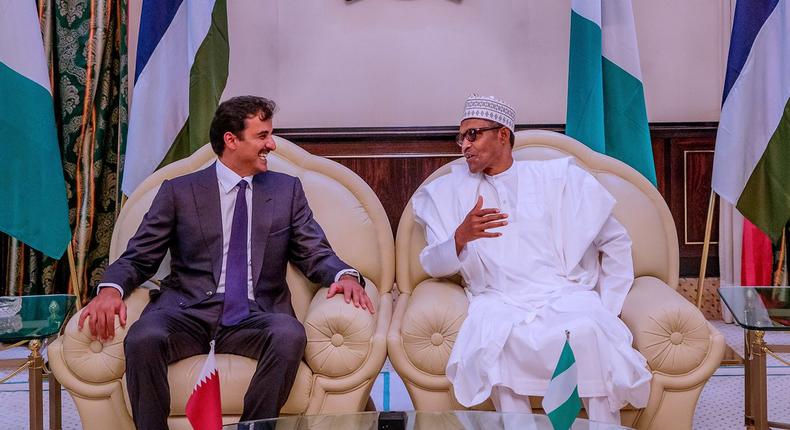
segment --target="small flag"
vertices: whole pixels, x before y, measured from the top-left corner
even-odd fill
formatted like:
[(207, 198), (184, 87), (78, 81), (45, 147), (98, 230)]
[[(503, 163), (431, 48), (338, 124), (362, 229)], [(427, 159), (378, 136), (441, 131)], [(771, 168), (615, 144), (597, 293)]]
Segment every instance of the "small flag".
[(220, 430), (222, 426), (222, 420), (220, 386), (218, 371), (216, 367), (214, 350), (215, 342), (213, 339), (210, 343), (210, 351), (208, 355), (192, 393), (189, 398), (186, 407), (186, 415), (190, 423), (195, 430)]
[(566, 331), (566, 340), (553, 375), (549, 383), (548, 390), (542, 401), (542, 405), (555, 430), (569, 430), (581, 409), (581, 403), (578, 392), (578, 378), (574, 355), (569, 343), (570, 332)]

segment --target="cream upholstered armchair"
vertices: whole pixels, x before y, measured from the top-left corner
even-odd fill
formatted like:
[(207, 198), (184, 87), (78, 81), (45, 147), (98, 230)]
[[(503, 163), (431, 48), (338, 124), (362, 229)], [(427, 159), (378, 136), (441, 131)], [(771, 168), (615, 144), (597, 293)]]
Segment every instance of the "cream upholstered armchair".
[[(719, 365), (724, 353), (723, 336), (707, 322), (699, 310), (676, 292), (679, 267), (677, 233), (669, 210), (661, 195), (645, 178), (627, 165), (607, 156), (596, 153), (570, 137), (547, 131), (524, 131), (516, 133), (515, 159), (549, 159), (567, 156), (575, 157), (579, 165), (591, 172), (617, 199), (615, 215), (632, 237), (635, 281), (625, 301), (621, 318), (634, 334), (634, 347), (644, 355), (653, 374), (649, 403), (643, 410), (628, 406), (621, 412), (622, 424), (642, 429), (690, 429), (695, 406), (705, 383)], [(442, 410), (463, 408), (456, 400), (445, 370), (451, 349), (467, 312), (468, 302), (458, 279), (432, 279), (423, 271), (418, 256), (426, 244), (423, 227), (415, 222), (410, 202), (400, 221), (396, 237), (397, 285), (400, 290), (388, 336), (388, 352), (392, 364), (404, 381), (417, 410)], [(461, 158), (444, 166), (426, 179), (425, 184), (450, 171), (450, 165), (465, 162)], [(474, 409), (493, 409), (492, 402), (488, 400)], [(532, 398), (533, 410), (540, 410), (540, 398)]]
[[(345, 303), (340, 295), (326, 300), (326, 288), (319, 288), (289, 265), (287, 279), (296, 316), (305, 326), (308, 341), (303, 361), (298, 370), (295, 383), (281, 414), (313, 414), (364, 410), (372, 385), (386, 359), (386, 334), (392, 311), (391, 290), (394, 278), (394, 244), (390, 225), (380, 201), (363, 180), (340, 164), (312, 155), (284, 139), (275, 136), (278, 149), (267, 157), (271, 169), (299, 177), (315, 216), (339, 256), (362, 273), (367, 279), (366, 289), (377, 310), (375, 315)], [(73, 396), (85, 429), (134, 429), (126, 392), (123, 340), (128, 329), (139, 317), (149, 298), (146, 288), (138, 288), (126, 299), (128, 317), (126, 329), (120, 328), (116, 317), (116, 337), (106, 345), (90, 339), (87, 324), (82, 332), (77, 329), (77, 315), (70, 320), (64, 334), (49, 347), (50, 364), (59, 381)], [(208, 144), (188, 158), (168, 165), (147, 178), (126, 202), (115, 226), (110, 253), (111, 262), (119, 257), (147, 211), (161, 183), (166, 179), (193, 172), (217, 160)], [(241, 356), (218, 354), (216, 358), (221, 383), (223, 416), (226, 423), (237, 421), (242, 411), (243, 399), (257, 361)], [(185, 406), (205, 359), (204, 354), (170, 364), (168, 378), (171, 390), (170, 428), (191, 428), (185, 417)], [(169, 254), (155, 276), (161, 280), (169, 271)]]

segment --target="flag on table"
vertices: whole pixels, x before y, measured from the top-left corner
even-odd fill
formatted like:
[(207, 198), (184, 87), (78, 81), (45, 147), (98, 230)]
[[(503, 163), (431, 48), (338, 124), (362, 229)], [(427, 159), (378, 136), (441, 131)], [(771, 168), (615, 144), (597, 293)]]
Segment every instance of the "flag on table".
[(0, 230), (53, 258), (61, 258), (71, 238), (66, 191), (56, 126), (50, 79), (35, 2), (27, 1), (2, 1), (0, 5), (0, 152), (5, 160), (0, 180)]
[(581, 403), (578, 392), (578, 379), (575, 358), (567, 338), (549, 384), (547, 392), (542, 401), (542, 405), (555, 430), (566, 430), (570, 428), (581, 409)]
[(186, 415), (194, 430), (219, 430), (222, 426), (222, 420), (220, 386), (218, 371), (216, 368), (214, 348), (215, 343), (212, 339), (209, 353), (200, 374), (192, 393), (186, 405)]
[(632, 7), (630, 0), (573, 0), (571, 14), (568, 87), (566, 121), (566, 134), (578, 140), (594, 150), (621, 160), (641, 173), (655, 185), (656, 176), (648, 124)]
[(774, 241), (778, 240), (784, 227), (790, 218), (790, 118), (790, 8), (786, 1), (768, 0), (757, 2), (738, 1), (736, 7), (723, 94), (723, 104), (716, 141), (713, 171), (713, 189), (724, 199), (733, 204), (750, 221)]
[(229, 44), (226, 0), (143, 0), (136, 57), (135, 76), (122, 186), (123, 192), (129, 196), (139, 184), (159, 167), (190, 155), (209, 141), (208, 130), (228, 77)]

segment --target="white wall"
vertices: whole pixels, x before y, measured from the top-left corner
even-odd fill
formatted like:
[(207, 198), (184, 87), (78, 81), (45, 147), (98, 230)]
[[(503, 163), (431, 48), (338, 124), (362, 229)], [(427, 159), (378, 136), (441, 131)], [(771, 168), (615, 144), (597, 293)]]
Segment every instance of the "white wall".
[[(465, 97), (473, 92), (497, 95), (517, 107), (517, 123), (564, 123), (565, 115), (570, 12), (570, 0), (359, 0), (349, 3), (343, 0), (229, 0), (230, 75), (223, 98), (243, 94), (259, 94), (276, 100), (280, 106), (276, 127), (323, 127), (456, 125)], [(633, 0), (649, 119), (653, 122), (718, 121), (732, 10), (735, 0)], [(130, 71), (133, 70), (141, 0), (130, 0)]]

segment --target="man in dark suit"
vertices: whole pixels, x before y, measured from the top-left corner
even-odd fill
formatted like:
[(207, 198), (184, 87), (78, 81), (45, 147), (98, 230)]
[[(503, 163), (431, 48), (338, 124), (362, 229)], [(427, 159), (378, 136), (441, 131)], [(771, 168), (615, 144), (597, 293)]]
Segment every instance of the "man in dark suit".
[(106, 269), (96, 297), (87, 305), (78, 322), (81, 329), (87, 318), (92, 335), (104, 341), (114, 336), (115, 314), (125, 327), (127, 310), (122, 299), (155, 273), (168, 249), (171, 254), (171, 273), (162, 281), (160, 290), (151, 292), (151, 301), (125, 337), (126, 375), (134, 422), (139, 429), (166, 429), (170, 403), (166, 365), (190, 356), (207, 353), (212, 339), (217, 353), (232, 353), (258, 359), (258, 365), (244, 399), (243, 421), (277, 416), (291, 390), (306, 342), (305, 329), (295, 317), (285, 276), (287, 261), (291, 261), (312, 281), (329, 287), (328, 298), (342, 292), (346, 301), (374, 313), (374, 306), (364, 290), (362, 276), (335, 255), (308, 205), (299, 179), (267, 170), (267, 155), (276, 148), (272, 135), (272, 118), (276, 107), (272, 100), (245, 95), (221, 103), (211, 124), (210, 141), (219, 160), (206, 169), (164, 182), (123, 255)]

